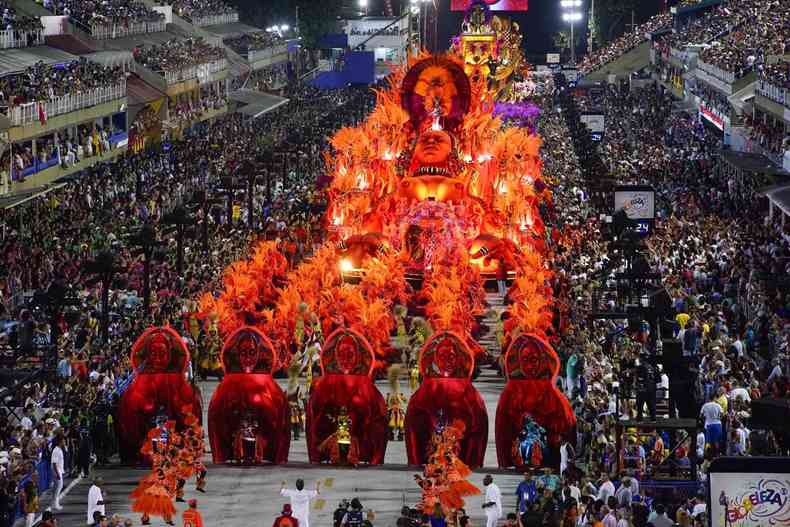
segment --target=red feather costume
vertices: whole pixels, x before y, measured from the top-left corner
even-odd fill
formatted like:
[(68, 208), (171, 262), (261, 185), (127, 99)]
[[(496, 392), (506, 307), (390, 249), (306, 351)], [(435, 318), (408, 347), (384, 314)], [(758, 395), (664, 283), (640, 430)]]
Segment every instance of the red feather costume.
[(406, 447), (409, 465), (422, 465), (428, 462), (433, 432), (442, 419), (453, 423), (458, 422), (463, 425), (463, 437), (459, 439), (458, 458), (470, 467), (479, 467), (483, 465), (488, 433), (488, 416), (482, 397), (470, 382), (475, 360), (463, 339), (455, 333), (446, 331), (435, 334), (423, 347), (420, 354), (420, 369), (423, 380), (420, 386), (410, 399), (406, 416)]
[(520, 432), (524, 416), (528, 413), (535, 422), (546, 429), (548, 446), (552, 448), (558, 447), (562, 437), (572, 435), (576, 423), (575, 416), (568, 400), (556, 387), (556, 378), (560, 364), (555, 352), (545, 340), (534, 335), (519, 335), (509, 347), (505, 357), (505, 369), (508, 380), (497, 405), (495, 437), (499, 467), (509, 468), (517, 465), (518, 461), (514, 455), (513, 446)]

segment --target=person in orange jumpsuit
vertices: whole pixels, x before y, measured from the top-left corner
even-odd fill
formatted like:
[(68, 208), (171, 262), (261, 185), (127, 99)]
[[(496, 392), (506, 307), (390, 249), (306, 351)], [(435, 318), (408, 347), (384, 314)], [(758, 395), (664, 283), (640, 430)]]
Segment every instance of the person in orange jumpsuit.
[(183, 527), (203, 527), (203, 522), (201, 514), (197, 509), (197, 500), (193, 499), (189, 499), (188, 504), (189, 508), (183, 512), (182, 517), (183, 523)]

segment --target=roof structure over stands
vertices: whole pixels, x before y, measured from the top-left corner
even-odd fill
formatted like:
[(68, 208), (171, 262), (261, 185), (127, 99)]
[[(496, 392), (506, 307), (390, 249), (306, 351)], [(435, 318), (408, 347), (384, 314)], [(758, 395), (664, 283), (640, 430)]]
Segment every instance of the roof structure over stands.
[(130, 106), (143, 105), (149, 103), (165, 96), (167, 96), (138, 77), (133, 75), (127, 78), (127, 91), (128, 103)]
[(739, 152), (728, 150), (724, 150), (721, 154), (722, 159), (734, 168), (743, 172), (757, 174), (770, 177), (777, 180), (786, 179), (785, 183), (790, 183), (790, 173), (777, 166), (768, 158), (762, 154)]
[(287, 103), (288, 99), (253, 90), (240, 90), (230, 94), (230, 99), (242, 105), (236, 111), (252, 118), (256, 118)]
[(132, 35), (125, 37), (108, 40), (106, 42), (108, 47), (111, 46), (116, 49), (131, 51), (138, 47), (145, 45), (145, 46), (158, 45), (174, 39), (184, 40), (186, 37), (178, 33), (169, 31), (162, 31), (164, 32), (147, 33)]
[(6, 74), (24, 71), (27, 68), (39, 62), (47, 64), (52, 64), (65, 63), (77, 60), (79, 57), (70, 53), (48, 46), (37, 46), (37, 47), (6, 49), (0, 55), (0, 71)]
[(761, 194), (767, 197), (772, 207), (776, 207), (780, 209), (784, 215), (790, 215), (790, 184), (786, 183), (785, 184), (773, 186), (762, 190)]
[(123, 50), (112, 50), (108, 51), (99, 51), (85, 55), (83, 56), (87, 59), (109, 67), (118, 66), (128, 66), (134, 62), (134, 57), (131, 51)]
[(39, 186), (29, 189), (0, 196), (0, 210), (5, 209), (10, 209), (40, 196), (44, 195), (65, 185), (65, 183), (58, 182), (53, 184)]
[(216, 25), (201, 28), (208, 32), (219, 36), (224, 39), (227, 39), (249, 34), (262, 32), (262, 29), (239, 22), (233, 22), (231, 23), (220, 24)]

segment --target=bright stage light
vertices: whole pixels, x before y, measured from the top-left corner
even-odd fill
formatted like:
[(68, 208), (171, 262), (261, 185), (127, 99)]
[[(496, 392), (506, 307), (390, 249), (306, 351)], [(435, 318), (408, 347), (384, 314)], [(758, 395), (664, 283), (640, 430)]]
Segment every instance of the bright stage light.
[(280, 30), (283, 32), (285, 32), (289, 30), (289, 26), (284, 24), (285, 25), (280, 26)]
[(364, 8), (366, 8), (368, 4), (367, 0), (359, 0), (359, 7)]
[(572, 13), (565, 13), (562, 17), (564, 22), (573, 22), (580, 21), (582, 18), (582, 14), (578, 12), (574, 12)]
[(353, 263), (348, 259), (341, 259), (339, 263), (339, 265), (341, 272), (343, 272), (347, 273), (353, 271)]
[(582, 6), (582, 0), (562, 0), (560, 3), (561, 7), (565, 9), (570, 8), (578, 8)]

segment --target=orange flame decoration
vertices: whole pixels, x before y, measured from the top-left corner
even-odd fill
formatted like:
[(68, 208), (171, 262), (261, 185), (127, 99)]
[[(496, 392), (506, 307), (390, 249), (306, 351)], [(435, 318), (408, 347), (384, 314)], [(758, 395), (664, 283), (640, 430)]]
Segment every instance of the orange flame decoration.
[[(323, 158), (332, 180), (328, 193), (327, 227), (332, 242), (375, 233), (389, 249), (368, 250), (360, 283), (353, 285), (343, 283), (339, 268), (341, 255), (333, 242), (322, 246), (314, 256), (291, 272), (274, 242), (259, 243), (250, 259), (234, 263), (225, 270), (223, 291), (216, 297), (204, 294), (200, 302), (202, 315), (215, 317), (224, 337), (243, 325), (256, 326), (275, 343), (281, 356), (295, 350), (297, 320), (318, 320), (324, 336), (343, 326), (365, 334), (380, 361), (390, 352), (389, 336), (394, 327), (393, 305), (407, 303), (411, 292), (404, 276), (410, 259), (403, 241), (404, 211), (413, 205), (399, 192), (419, 133), (401, 104), (401, 86), (409, 68), (430, 55), (423, 53), (409, 58), (407, 65), (393, 69), (387, 88), (376, 91), (377, 106), (359, 126), (343, 128), (333, 136)], [(419, 297), (435, 330), (447, 329), (468, 336), (485, 304), (481, 272), (488, 272), (501, 260), (515, 273), (505, 331), (509, 334), (529, 332), (544, 336), (551, 331), (552, 295), (547, 283), (551, 276), (544, 262), (543, 226), (538, 206), (551, 201), (551, 193), (541, 181), (542, 163), (539, 157), (542, 139), (525, 129), (505, 126), (493, 113), (493, 95), (485, 82), (472, 82), (469, 109), (452, 133), (452, 162), (447, 175), (463, 199), (442, 205), (472, 228), (457, 229), (465, 236), (453, 254), (440, 254), (425, 271), (425, 286)], [(446, 59), (463, 68), (463, 59), (449, 54)]]

